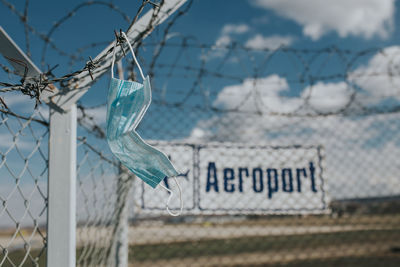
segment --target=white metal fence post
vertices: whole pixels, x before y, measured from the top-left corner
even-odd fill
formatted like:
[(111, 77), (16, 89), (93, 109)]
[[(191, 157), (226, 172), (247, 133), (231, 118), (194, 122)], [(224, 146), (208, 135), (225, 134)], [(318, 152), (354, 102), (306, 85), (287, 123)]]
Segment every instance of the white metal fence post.
[[(76, 194), (75, 188), (76, 178), (76, 126), (77, 120), (75, 104), (71, 105), (65, 112), (59, 113), (63, 110), (50, 103), (50, 97), (57, 93), (58, 89), (53, 86), (51, 92), (44, 90), (41, 99), (50, 106), (50, 129), (49, 145), (48, 196), (47, 201), (48, 205), (47, 240), (47, 266), (68, 267), (75, 266), (75, 240), (76, 216), (75, 212)], [(26, 63), (28, 70), (28, 77), (37, 79), (42, 72), (19, 47), (5, 31), (0, 25), (0, 53), (8, 58), (12, 58)], [(24, 75), (24, 66), (10, 61), (10, 63), (20, 75)]]
[(75, 104), (63, 113), (58, 112), (53, 109), (50, 110), (50, 126), (49, 149), (49, 170), (48, 193), (48, 215), (47, 238), (47, 267), (70, 267), (75, 266), (76, 262), (76, 188), (76, 142), (77, 112)]

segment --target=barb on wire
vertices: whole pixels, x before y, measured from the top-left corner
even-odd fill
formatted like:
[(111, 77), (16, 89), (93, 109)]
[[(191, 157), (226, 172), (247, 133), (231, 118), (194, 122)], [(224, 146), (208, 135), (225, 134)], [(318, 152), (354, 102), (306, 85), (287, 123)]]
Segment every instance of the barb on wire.
[(89, 73), (92, 80), (93, 82), (94, 78), (93, 80), (92, 70), (96, 69), (98, 66), (97, 64), (93, 62), (92, 58), (89, 55), (89, 59), (90, 59), (86, 64), (85, 69), (88, 70)]
[[(35, 108), (41, 103), (40, 98), (42, 92), (46, 90), (48, 91), (52, 91), (53, 87), (50, 81), (46, 78), (49, 73), (51, 76), (51, 72), (55, 67), (51, 68), (46, 74), (40, 74), (38, 79), (30, 77), (27, 77), (28, 69), (27, 64), (23, 61), (17, 59), (11, 58), (6, 56), (7, 59), (11, 61), (24, 67), (24, 73), (21, 79), (19, 84), (12, 84), (0, 82), (0, 85), (5, 86), (5, 88), (0, 88), (0, 92), (5, 92), (18, 90), (23, 94), (35, 99), (36, 103)], [(2, 101), (5, 106), (6, 106), (3, 100)]]
[[(122, 48), (122, 43), (123, 45), (126, 41), (122, 34), (122, 29), (120, 29), (120, 33), (118, 34), (116, 30), (114, 30), (115, 38), (116, 38), (117, 46), (121, 46)], [(124, 49), (121, 49), (125, 58), (126, 55)]]

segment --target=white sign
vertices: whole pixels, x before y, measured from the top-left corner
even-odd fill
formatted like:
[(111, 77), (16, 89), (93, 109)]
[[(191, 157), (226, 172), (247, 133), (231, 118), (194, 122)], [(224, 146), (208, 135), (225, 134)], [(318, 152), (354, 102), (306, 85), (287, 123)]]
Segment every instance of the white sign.
[[(288, 147), (250, 146), (218, 144), (202, 145), (180, 144), (163, 144), (156, 147), (162, 151), (171, 158), (171, 160), (181, 175), (177, 178), (182, 188), (184, 204), (184, 214), (232, 214), (317, 213), (326, 211), (328, 207), (323, 178), (321, 147), (302, 147), (298, 146)], [(159, 186), (155, 190), (141, 182), (137, 186), (136, 201), (140, 203), (142, 211), (164, 211), (169, 194)], [(177, 188), (172, 177), (160, 182), (177, 193)], [(170, 206), (176, 210), (179, 206), (178, 196), (175, 196)]]
[(322, 175), (320, 148), (282, 147), (216, 146), (200, 147), (199, 154), (199, 185), (198, 206), (200, 210), (220, 212), (222, 211), (242, 213), (295, 213), (316, 212), (326, 209), (326, 197)]

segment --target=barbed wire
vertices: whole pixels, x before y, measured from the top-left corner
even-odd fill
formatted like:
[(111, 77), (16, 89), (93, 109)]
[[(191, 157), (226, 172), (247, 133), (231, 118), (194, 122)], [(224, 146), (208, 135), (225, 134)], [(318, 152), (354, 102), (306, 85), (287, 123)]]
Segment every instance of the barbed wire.
[[(139, 36), (135, 45), (136, 53), (142, 58), (140, 47), (152, 52), (151, 56), (143, 57), (144, 64), (153, 81), (153, 103), (168, 108), (189, 109), (219, 113), (239, 113), (278, 116), (323, 116), (398, 112), (400, 104), (388, 107), (365, 105), (364, 100), (369, 97), (353, 80), (358, 79), (376, 79), (384, 77), (389, 80), (399, 77), (399, 72), (390, 56), (385, 54), (384, 49), (379, 47), (360, 50), (344, 49), (333, 46), (316, 49), (300, 49), (282, 46), (274, 48), (253, 48), (234, 41), (227, 45), (206, 44), (198, 41), (195, 36), (186, 36), (172, 31), (177, 20), (190, 11), (192, 0), (164, 25), (159, 40), (142, 41), (142, 37), (155, 26), (150, 22), (146, 31)], [(40, 104), (40, 94), (51, 85), (59, 84), (61, 88), (67, 88), (77, 81), (76, 76), (85, 73), (81, 79), (101, 71), (108, 67), (103, 64), (104, 58), (111, 53), (111, 48), (103, 57), (94, 60), (90, 56), (86, 63), (83, 54), (87, 49), (110, 43), (105, 41), (84, 45), (69, 54), (56, 46), (51, 37), (57, 29), (85, 7), (97, 5), (104, 6), (117, 13), (129, 24), (128, 31), (136, 21), (146, 6), (151, 5), (154, 9), (153, 20), (163, 2), (157, 3), (143, 0), (133, 20), (122, 10), (112, 2), (98, 1), (86, 1), (75, 6), (58, 19), (46, 34), (42, 34), (29, 24), (28, 15), (29, 0), (25, 2), (23, 13), (19, 11), (14, 5), (5, 0), (1, 0), (4, 5), (19, 18), (24, 25), (26, 38), (26, 51), (30, 53), (29, 34), (37, 35), (44, 43), (41, 62), (44, 66), (49, 47), (61, 55), (69, 58), (69, 67), (79, 62), (85, 62), (85, 67), (57, 78), (52, 72), (56, 66), (51, 67), (36, 80), (31, 80), (23, 77), (19, 83), (0, 82), (0, 93), (18, 91), (36, 99), (36, 105)], [(261, 84), (266, 88), (259, 89), (257, 82), (264, 77), (272, 61), (277, 57), (281, 57), (300, 66), (298, 73), (281, 75), (287, 84), (310, 89), (301, 96), (278, 96), (284, 100), (296, 100), (303, 102), (289, 111), (272, 110), (263, 100), (277, 96), (268, 96), (269, 86), (275, 86), (272, 82)], [(323, 111), (316, 109), (310, 104), (314, 88), (319, 82), (343, 81), (349, 89), (348, 101), (341, 107), (334, 110)], [(81, 126), (99, 138), (105, 138), (104, 130), (86, 110), (91, 108), (78, 104), (81, 116), (78, 121)], [(351, 73), (360, 63), (377, 54), (387, 57), (386, 66), (374, 71)], [(205, 84), (212, 84), (216, 81), (223, 81), (226, 85), (234, 83), (239, 86), (246, 82), (253, 81), (253, 88), (245, 92), (236, 92), (223, 91), (224, 86), (205, 89)], [(188, 81), (185, 85), (175, 84), (176, 88), (168, 92), (178, 97), (166, 97), (166, 90), (161, 86), (163, 82), (182, 78)], [(236, 97), (243, 99), (234, 106), (219, 106), (215, 104), (217, 97)], [(323, 73), (323, 69), (329, 65), (331, 58), (339, 59), (343, 67), (331, 73)], [(223, 70), (235, 60), (238, 68), (242, 69), (242, 74)], [(129, 72), (128, 79), (135, 79), (134, 65), (132, 60), (125, 69)], [(258, 102), (251, 111), (245, 108), (250, 99), (258, 97)], [(386, 95), (372, 96), (376, 99), (399, 96), (398, 92)], [(1, 69), (8, 74), (16, 73), (5, 65), (0, 65)], [(324, 61), (318, 68), (312, 66), (322, 57)], [(116, 33), (118, 44), (123, 46), (124, 40)], [(243, 63), (241, 58), (246, 57), (250, 63)], [(96, 108), (106, 108), (104, 103), (96, 106)], [(202, 101), (188, 101), (193, 98), (202, 99)], [(175, 58), (169, 51), (177, 51)], [(184, 61), (185, 56), (193, 59)], [(4, 112), (7, 105), (4, 102)], [(169, 54), (166, 61), (165, 54)], [(180, 42), (175, 41), (180, 37)]]
[[(226, 113), (265, 116), (303, 117), (338, 116), (350, 116), (395, 113), (400, 111), (400, 104), (380, 105), (379, 102), (387, 98), (400, 96), (398, 91), (394, 90), (388, 93), (379, 93), (379, 95), (371, 95), (362, 90), (358, 89), (355, 80), (366, 79), (385, 79), (389, 81), (398, 77), (397, 73), (388, 71), (391, 67), (390, 55), (386, 55), (383, 48), (372, 48), (360, 51), (333, 47), (327, 47), (319, 49), (298, 49), (283, 47), (275, 49), (252, 49), (242, 45), (217, 46), (213, 45), (188, 43), (191, 37), (183, 37), (180, 43), (162, 41), (158, 43), (142, 43), (145, 48), (155, 51), (150, 59), (150, 63), (145, 65), (153, 80), (153, 104), (159, 106), (183, 112), (189, 111), (221, 115)], [(285, 55), (290, 54), (302, 62), (302, 71), (298, 76), (294, 75), (283, 76), (287, 84), (304, 88), (309, 87), (308, 93), (299, 97), (281, 96), (268, 96), (257, 97), (258, 90), (257, 80), (263, 76), (254, 71), (253, 75), (236, 75), (228, 71), (223, 71), (223, 67), (230, 59), (226, 57), (219, 59), (226, 63), (217, 62), (217, 67), (210, 68), (213, 59), (203, 57), (218, 49), (225, 50), (232, 56), (234, 52), (255, 54), (259, 57), (265, 57), (270, 61), (273, 55), (281, 54)], [(349, 89), (346, 103), (333, 110), (319, 110), (312, 105), (313, 90), (318, 83), (328, 83), (330, 82), (344, 82)], [(99, 138), (104, 138), (105, 134), (102, 126), (85, 110), (105, 108), (106, 103), (90, 106), (79, 105), (81, 112), (80, 124), (91, 134)], [(259, 107), (248, 108), (248, 103), (251, 98), (258, 100), (277, 97), (282, 100), (288, 100), (295, 99), (301, 102), (298, 107), (289, 111), (274, 110), (264, 104)], [(311, 65), (321, 57), (326, 57), (334, 54), (341, 58), (344, 68), (332, 73), (324, 73), (319, 70), (315, 73)], [(255, 81), (253, 87), (246, 92), (238, 90), (230, 92), (219, 88), (205, 89), (204, 84), (222, 81), (228, 84), (242, 85), (248, 79)], [(380, 55), (387, 59), (387, 65), (378, 69), (357, 72), (353, 70), (359, 67), (359, 62), (364, 62), (372, 56)], [(202, 49), (198, 62), (179, 62), (186, 50), (195, 50)], [(221, 96), (226, 98), (235, 97), (243, 99), (234, 106), (219, 106), (214, 103)], [(164, 90), (162, 82), (183, 79), (189, 82), (189, 85), (182, 86), (178, 83), (168, 91)], [(271, 81), (263, 85), (262, 91), (268, 92), (269, 87), (277, 86)], [(161, 52), (160, 43), (169, 56), (167, 59), (160, 59)], [(177, 48), (180, 52), (174, 59), (169, 51)], [(133, 62), (125, 68), (133, 74)], [(379, 103), (375, 105), (367, 104), (370, 98)], [(177, 97), (168, 97), (168, 93)], [(190, 99), (196, 99), (199, 101), (187, 101)], [(165, 39), (166, 33), (161, 39)], [(325, 65), (330, 63), (325, 61)]]
[[(98, 42), (83, 46), (70, 53), (60, 48), (52, 38), (53, 34), (64, 24), (73, 18), (77, 13), (82, 11), (86, 7), (99, 6), (103, 6), (119, 14), (128, 25), (127, 32), (131, 29), (142, 13), (149, 4), (153, 9), (152, 18), (145, 31), (141, 32), (136, 43), (136, 49), (140, 46), (141, 40), (146, 34), (154, 29), (154, 21), (157, 16), (158, 12), (164, 3), (164, 0), (158, 1), (142, 0), (140, 5), (133, 19), (119, 7), (112, 2), (100, 1), (85, 1), (76, 5), (55, 21), (47, 32), (43, 33), (31, 24), (29, 20), (29, 0), (25, 1), (22, 13), (12, 2), (5, 0), (1, 0), (2, 4), (17, 17), (24, 27), (26, 53), (31, 58), (31, 45), (30, 34), (36, 36), (44, 43), (41, 56), (41, 67), (46, 66), (46, 57), (50, 48), (61, 56), (69, 59), (69, 66), (72, 66), (81, 61), (85, 61), (85, 57), (81, 56), (88, 49), (100, 46), (108, 45), (109, 41)], [(75, 77), (84, 72), (93, 78), (92, 72), (98, 71), (110, 66), (104, 66), (103, 62), (106, 57), (113, 52), (112, 47), (106, 54), (95, 60), (90, 57), (86, 62), (83, 68), (58, 77), (53, 74), (53, 71), (58, 65), (51, 67), (47, 65), (47, 71), (43, 73), (37, 78), (27, 77), (27, 68), (25, 63), (14, 59), (8, 59), (25, 67), (25, 74), (17, 83), (0, 81), (0, 93), (8, 93), (14, 91), (18, 91), (36, 100), (35, 110), (41, 102), (40, 101), (41, 94), (45, 90), (51, 90), (56, 83), (62, 88), (67, 88), (74, 82), (76, 82)], [(79, 102), (77, 106), (80, 112), (80, 116), (78, 119), (78, 124), (96, 137), (101, 139), (105, 138), (105, 133), (102, 127), (96, 123), (94, 118), (89, 114), (85, 112), (86, 108)], [(0, 112), (24, 120), (30, 120), (41, 124), (48, 127), (50, 123), (47, 121), (18, 114), (11, 110), (0, 95), (0, 103), (2, 106)], [(107, 158), (93, 146), (88, 143), (86, 137), (81, 137), (77, 139), (93, 152), (109, 163), (120, 165)], [(168, 23), (168, 29), (172, 26), (178, 18), (188, 12), (192, 1), (190, 1), (186, 8), (173, 18), (173, 21)], [(19, 75), (18, 72), (0, 63), (1, 68), (7, 75)], [(117, 43), (122, 46), (126, 41), (119, 33), (115, 33)], [(123, 47), (122, 51), (124, 54), (127, 47)], [(166, 35), (169, 30), (165, 30)]]
[[(26, 32), (30, 32), (36, 35), (44, 41), (44, 48), (42, 54), (41, 65), (45, 66), (45, 58), (48, 45), (62, 56), (66, 56), (73, 60), (75, 59), (75, 55), (71, 55), (56, 46), (51, 39), (52, 34), (64, 23), (73, 17), (75, 13), (82, 9), (83, 7), (95, 5), (103, 5), (121, 14), (126, 21), (130, 24), (128, 29), (130, 29), (137, 20), (146, 5), (149, 4), (154, 7), (153, 11), (152, 19), (148, 25), (146, 30), (140, 34), (139, 39), (140, 39), (154, 28), (153, 21), (157, 17), (158, 11), (165, 1), (161, 1), (159, 4), (148, 0), (143, 0), (135, 17), (131, 23), (129, 16), (112, 3), (101, 1), (87, 1), (80, 4), (75, 7), (63, 17), (56, 21), (47, 34), (40, 33), (28, 23), (28, 14), (27, 10), (28, 2), (26, 2), (24, 15), (20, 12), (9, 2), (5, 0), (2, 0), (2, 3), (19, 18), (26, 28)], [(94, 60), (90, 57), (83, 68), (60, 77), (56, 77), (49, 71), (43, 75), (40, 76), (40, 81), (34, 80), (33, 87), (31, 83), (24, 83), (27, 79), (26, 75), (22, 78), (21, 83), (12, 84), (4, 82), (0, 82), (0, 85), (5, 87), (0, 89), (0, 92), (19, 91), (32, 97), (35, 97), (39, 103), (39, 101), (41, 92), (47, 88), (51, 84), (59, 83), (61, 88), (65, 88), (70, 86), (72, 82), (77, 82), (73, 78), (84, 72), (88, 72), (88, 73), (94, 82), (92, 72), (104, 68), (102, 62), (107, 56), (112, 53), (113, 48), (111, 48), (101, 57)], [(117, 35), (118, 45), (121, 45), (126, 41)], [(29, 37), (26, 37), (27, 48), (29, 46)], [(2, 67), (7, 73), (11, 73), (9, 69)]]
[[(174, 76), (170, 71), (175, 69), (189, 72), (192, 76), (185, 74), (184, 78), (203, 77), (210, 77), (224, 79), (240, 83), (249, 78), (257, 79), (257, 75), (253, 75), (249, 77), (236, 76), (228, 73), (218, 72), (208, 69), (205, 64), (207, 60), (202, 60), (202, 64), (198, 67), (191, 65), (180, 65), (175, 62), (171, 64), (169, 63), (155, 63), (159, 54), (160, 49), (157, 49), (157, 53), (155, 53), (150, 64), (149, 71), (155, 78), (163, 77), (170, 78)], [(290, 53), (295, 55), (300, 59), (302, 54), (307, 54), (320, 55), (332, 53), (333, 51), (353, 56), (347, 63), (345, 69), (350, 69), (353, 63), (365, 55), (370, 54), (373, 50), (377, 53), (383, 53), (379, 48), (360, 51), (340, 50), (331, 47), (322, 49), (314, 50), (280, 48), (275, 50), (258, 50), (235, 46), (234, 48), (249, 52), (263, 52), (267, 54), (276, 53)], [(288, 79), (288, 83), (311, 84), (321, 81), (327, 81), (337, 79), (345, 80), (349, 78), (349, 74), (345, 72), (326, 75), (303, 75), (296, 79)], [(42, 92), (49, 84), (60, 82), (86, 71), (90, 76), (92, 71), (98, 68), (97, 63), (90, 58), (83, 69), (63, 76), (47, 79), (43, 78), (43, 80), (38, 82), (37, 87), (43, 86)], [(19, 83), (15, 84), (0, 82), (1, 85), (6, 87), (0, 89), (0, 92), (6, 92), (18, 90), (25, 94), (28, 94), (33, 91), (32, 84)], [(360, 78), (385, 76), (389, 77), (398, 77), (398, 73), (391, 73), (387, 71), (382, 72), (375, 71), (373, 72), (353, 74), (351, 78)], [(185, 42), (179, 47), (183, 49), (198, 47), (211, 50), (218, 49), (228, 49), (228, 46), (218, 47), (212, 45), (188, 46)], [(185, 94), (200, 94), (190, 89), (188, 90), (174, 91), (174, 93)], [(1, 65), (2, 69), (6, 72), (12, 74), (16, 74), (5, 65)], [(54, 75), (51, 72), (54, 68), (45, 73), (41, 77), (50, 77)], [(178, 47), (177, 44), (164, 44), (163, 47)], [(169, 69), (169, 73), (160, 73), (164, 69)], [(212, 95), (218, 95), (218, 92), (208, 92)], [(148, 47), (154, 46), (154, 44), (144, 44)], [(311, 59), (307, 64), (313, 64)], [(156, 75), (154, 69), (158, 69)], [(193, 87), (198, 85), (196, 82)]]

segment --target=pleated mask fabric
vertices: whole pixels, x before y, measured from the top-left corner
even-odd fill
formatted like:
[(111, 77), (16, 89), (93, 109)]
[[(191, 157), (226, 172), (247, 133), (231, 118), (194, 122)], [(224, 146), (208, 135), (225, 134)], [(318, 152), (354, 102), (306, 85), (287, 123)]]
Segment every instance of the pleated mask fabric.
[(131, 50), (133, 58), (140, 71), (143, 83), (132, 81), (121, 80), (114, 77), (113, 71), (115, 56), (116, 45), (114, 45), (113, 59), (111, 69), (112, 75), (110, 83), (107, 101), (107, 140), (112, 152), (121, 162), (126, 167), (146, 183), (154, 188), (166, 177), (175, 177), (179, 174), (166, 155), (145, 142), (136, 131), (136, 129), (147, 110), (151, 102), (151, 88), (149, 76), (145, 77), (138, 63), (128, 39), (124, 33), (123, 33)]

